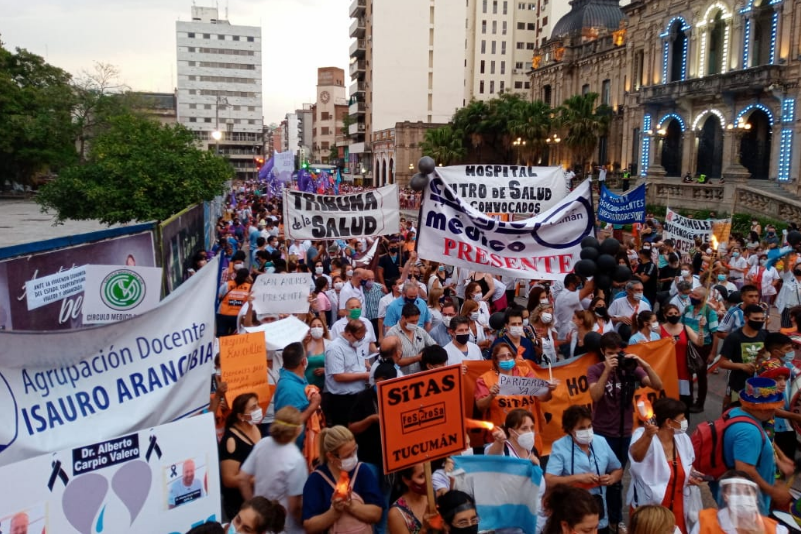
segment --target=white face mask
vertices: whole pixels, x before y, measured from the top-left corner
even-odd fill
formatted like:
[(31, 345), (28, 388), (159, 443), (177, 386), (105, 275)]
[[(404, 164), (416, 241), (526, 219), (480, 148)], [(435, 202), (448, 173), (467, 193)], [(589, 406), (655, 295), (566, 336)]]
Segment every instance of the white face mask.
[(339, 291), (340, 290), (342, 289), (343, 285), (343, 283), (341, 282), (335, 282), (334, 285), (335, 290)]
[(674, 434), (683, 434), (687, 432), (688, 428), (688, 421), (685, 419), (680, 422), (680, 428), (676, 429), (677, 428), (673, 428)]
[(252, 425), (257, 425), (262, 421), (263, 417), (263, 410), (259, 407), (250, 412), (250, 419), (248, 422)]
[(585, 445), (589, 445), (593, 440), (594, 434), (592, 429), (587, 429), (583, 430), (577, 430), (575, 433), (575, 441), (580, 444)]
[(524, 449), (530, 451), (534, 448), (535, 440), (535, 435), (533, 431), (526, 432), (517, 434), (517, 441), (520, 446)]
[(317, 340), (321, 339), (324, 333), (324, 329), (321, 327), (312, 327), (310, 330), (311, 337), (316, 340)]
[(529, 325), (529, 319), (525, 318), (527, 319), (523, 319), (523, 325), (524, 327)]
[(442, 322), (445, 327), (449, 327), (452, 317), (450, 316), (442, 316)]
[(509, 329), (509, 334), (516, 337), (519, 337), (523, 335), (523, 326), (510, 326)]
[(551, 323), (553, 319), (553, 315), (549, 313), (542, 313), (540, 317), (542, 323), (547, 324)]
[(638, 301), (642, 300), (643, 296), (643, 293), (633, 293), (633, 296), (634, 300)]
[(350, 278), (351, 277), (353, 276), (353, 272), (352, 270), (348, 270), (347, 272), (346, 270), (346, 276)]
[(651, 323), (650, 325), (650, 329), (651, 331), (656, 333), (660, 332), (660, 324), (658, 323)]
[(541, 305), (549, 305), (550, 303), (551, 302), (547, 299), (541, 299), (540, 302)]
[(316, 267), (315, 269), (315, 273), (319, 275), (324, 273), (322, 272), (324, 271), (323, 267)]
[(358, 464), (358, 458), (357, 454), (353, 454), (353, 455), (347, 458), (340, 460), (341, 468), (344, 471), (349, 472), (356, 468)]
[(482, 300), (483, 295), (481, 293), (476, 293), (472, 297), (474, 301), (479, 302)]
[(218, 378), (221, 377), (221, 369), (215, 369), (215, 373), (214, 373)]
[(690, 275), (690, 271), (688, 270), (683, 270), (685, 269), (681, 270), (681, 276), (686, 278), (687, 277)]
[(469, 317), (472, 321), (476, 321), (478, 319), (479, 315), (479, 313), (477, 312), (472, 312)]
[(412, 322), (406, 322), (404, 329), (411, 332), (415, 330), (416, 324)]
[(244, 268), (244, 264), (242, 263), (234, 263), (233, 268), (234, 266), (234, 270), (238, 270)]

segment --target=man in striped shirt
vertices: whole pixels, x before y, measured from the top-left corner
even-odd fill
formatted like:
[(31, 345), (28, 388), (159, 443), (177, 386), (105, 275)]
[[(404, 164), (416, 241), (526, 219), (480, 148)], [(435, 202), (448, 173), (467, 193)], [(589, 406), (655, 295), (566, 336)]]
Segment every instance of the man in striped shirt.
[[(705, 287), (695, 287), (690, 294), (690, 305), (686, 306), (682, 316), (683, 324), (700, 334), (703, 339), (703, 346), (696, 347), (702, 358), (709, 363), (715, 353), (715, 349), (718, 340), (715, 334), (718, 328), (718, 314), (706, 303), (707, 291)], [(707, 394), (708, 380), (706, 371), (697, 374), (698, 388), (697, 402), (688, 409), (692, 413), (702, 413)], [(690, 380), (690, 396), (692, 397), (693, 384)]]

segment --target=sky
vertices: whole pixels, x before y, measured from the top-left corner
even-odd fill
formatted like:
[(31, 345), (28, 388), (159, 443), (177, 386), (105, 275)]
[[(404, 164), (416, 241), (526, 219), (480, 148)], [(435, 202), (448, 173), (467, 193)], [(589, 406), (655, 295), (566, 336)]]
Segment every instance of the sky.
[[(176, 48), (175, 21), (190, 19), (192, 0), (0, 0), (0, 40), (9, 51), (19, 46), (44, 57), (48, 62), (75, 75), (92, 69), (95, 62), (112, 64), (120, 70), (121, 81), (135, 91), (173, 92), (175, 86), (176, 68)], [(317, 67), (336, 66), (347, 70), (349, 59), (349, 0), (218, 0), (195, 0), (198, 6), (219, 6), (221, 18), (227, 4), (229, 21), (233, 24), (262, 27), (263, 99), (265, 124), (280, 122), (286, 113), (301, 108), (302, 103), (315, 101)]]

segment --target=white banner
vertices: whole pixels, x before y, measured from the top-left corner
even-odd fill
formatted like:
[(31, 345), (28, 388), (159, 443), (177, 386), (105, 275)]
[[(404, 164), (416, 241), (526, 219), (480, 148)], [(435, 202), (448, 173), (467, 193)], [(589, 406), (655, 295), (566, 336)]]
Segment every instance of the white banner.
[(28, 458), (162, 424), (199, 412), (208, 406), (210, 377), (213, 371), (214, 304), (217, 287), (217, 258), (166, 298), (156, 309), (129, 320), (86, 329), (52, 332), (30, 332), (0, 331), (0, 466)]
[(469, 269), (527, 279), (561, 279), (573, 270), (574, 263), (580, 260), (581, 239), (594, 233), (594, 218), (589, 181), (585, 181), (553, 208), (535, 217), (517, 222), (498, 221), (474, 209), (439, 178), (435, 177), (430, 182), (423, 196), (422, 218), (419, 222), (418, 253), (421, 258)]
[(344, 195), (321, 195), (296, 191), (284, 190), (284, 229), (292, 239), (330, 239), (367, 237), (380, 235), (395, 234), (399, 232), (399, 202), (397, 185), (391, 185), (382, 188)]
[(694, 239), (699, 236), (706, 245), (710, 240), (714, 234), (719, 244), (728, 242), (731, 227), (731, 219), (710, 219), (702, 220), (685, 217), (667, 207), (662, 237), (666, 239), (674, 239), (675, 249), (682, 256), (687, 255), (694, 244)]
[(531, 216), (542, 213), (559, 203), (568, 193), (563, 169), (559, 167), (530, 167), (515, 165), (464, 165), (466, 166), (437, 167), (436, 172), (455, 192), (463, 200), (478, 211), (487, 214), (523, 214)]
[(538, 378), (532, 378), (500, 374), (498, 383), (500, 390), (498, 395), (511, 396), (538, 396), (545, 393), (549, 390), (549, 382)]
[(295, 342), (302, 342), (306, 336), (309, 330), (309, 326), (304, 322), (292, 315), (284, 319), (270, 323), (266, 323), (255, 327), (246, 327), (245, 329), (248, 333), (261, 332), (264, 334), (267, 346), (267, 350), (274, 351), (281, 351), (288, 345)]
[(116, 437), (108, 436), (94, 441), (80, 435), (80, 446), (33, 458), (0, 468), (0, 479), (7, 482), (0, 504), (0, 533), (76, 533), (85, 534), (104, 533), (125, 534), (146, 533), (180, 534), (206, 521), (220, 521), (220, 488), (217, 446), (213, 414), (204, 415)]
[(82, 310), (83, 324), (112, 323), (138, 316), (158, 306), (161, 297), (162, 285), (162, 267), (152, 267), (96, 265), (86, 265), (86, 280)]
[(27, 309), (30, 311), (80, 293), (84, 290), (86, 278), (86, 266), (80, 266), (61, 271), (48, 276), (33, 279), (25, 282), (25, 292), (27, 299)]
[(311, 273), (289, 273), (273, 274), (265, 273), (258, 276), (252, 287), (253, 305), (257, 314), (278, 313), (308, 313), (310, 305), (308, 299), (311, 289)]
[(292, 179), (292, 175), (295, 170), (294, 155), (291, 151), (285, 152), (275, 152), (273, 156), (274, 161), (273, 174), (276, 180), (280, 182), (290, 182)]

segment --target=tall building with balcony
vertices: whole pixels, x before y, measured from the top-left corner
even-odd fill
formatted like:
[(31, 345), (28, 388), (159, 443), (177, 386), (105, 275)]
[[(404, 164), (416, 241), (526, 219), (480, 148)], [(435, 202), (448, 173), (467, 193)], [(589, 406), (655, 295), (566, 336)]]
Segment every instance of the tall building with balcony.
[(191, 6), (191, 21), (176, 21), (178, 122), (193, 131), (204, 147), (228, 158), (234, 167), (238, 179), (254, 179), (257, 173), (254, 157), (261, 154), (263, 149), (262, 78), (261, 28), (250, 26), (233, 25), (227, 20), (220, 19), (218, 8)]
[[(344, 117), (348, 115), (348, 103), (346, 98), (345, 77), (344, 70), (334, 67), (318, 68), (317, 96), (314, 111), (313, 138), (314, 157), (313, 161), (320, 163), (333, 164), (338, 163), (331, 160), (332, 150), (338, 148), (337, 137), (343, 139), (342, 132)], [(340, 159), (338, 153), (336, 159)]]

